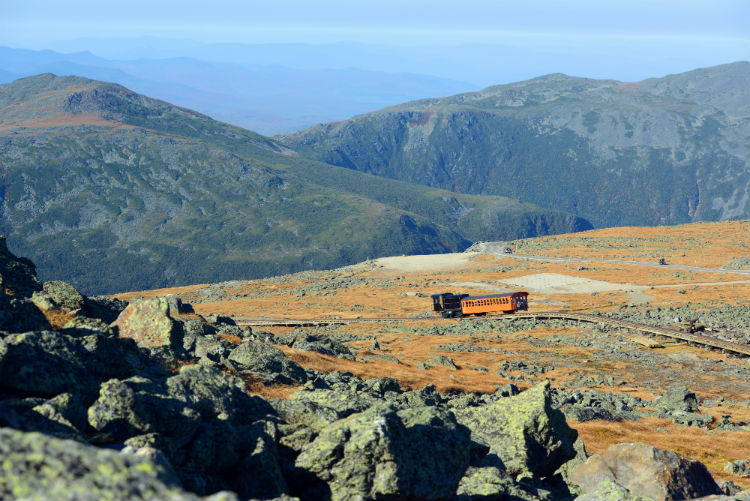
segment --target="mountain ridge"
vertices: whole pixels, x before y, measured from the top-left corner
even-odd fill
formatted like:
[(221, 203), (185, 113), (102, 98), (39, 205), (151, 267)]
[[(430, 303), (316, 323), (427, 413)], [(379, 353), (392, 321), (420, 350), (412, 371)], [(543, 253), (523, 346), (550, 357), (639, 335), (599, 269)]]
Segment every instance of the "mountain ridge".
[[(322, 161), (378, 175), (461, 192), (508, 196), (549, 208), (564, 209), (591, 220), (596, 226), (673, 224), (692, 221), (746, 218), (750, 172), (750, 63), (740, 62), (635, 83), (580, 78), (557, 74), (448, 97), (414, 101), (358, 116), (346, 121), (320, 125), (295, 133), (276, 137), (281, 143)], [(643, 173), (659, 172), (656, 181)]]
[(589, 222), (559, 211), (547, 211), (503, 197), (466, 196), (367, 175), (310, 160), (268, 138), (166, 102), (142, 96), (116, 84), (44, 74), (0, 87), (0, 164), (3, 170), (0, 191), (0, 232), (7, 234), (11, 249), (46, 265), (38, 271), (43, 278), (55, 275), (89, 292), (101, 293), (260, 276), (341, 265), (389, 254), (460, 251), (475, 240), (511, 238), (590, 228)]

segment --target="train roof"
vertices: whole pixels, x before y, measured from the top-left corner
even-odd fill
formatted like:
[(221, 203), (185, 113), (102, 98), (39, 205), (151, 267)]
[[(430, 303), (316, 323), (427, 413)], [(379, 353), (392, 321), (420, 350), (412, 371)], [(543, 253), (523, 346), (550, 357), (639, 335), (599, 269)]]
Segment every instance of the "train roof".
[(505, 297), (512, 296), (516, 294), (524, 294), (528, 295), (528, 292), (518, 291), (509, 292), (509, 293), (489, 295), (475, 296), (471, 296), (465, 297), (461, 300), (470, 300), (485, 299), (501, 297)]

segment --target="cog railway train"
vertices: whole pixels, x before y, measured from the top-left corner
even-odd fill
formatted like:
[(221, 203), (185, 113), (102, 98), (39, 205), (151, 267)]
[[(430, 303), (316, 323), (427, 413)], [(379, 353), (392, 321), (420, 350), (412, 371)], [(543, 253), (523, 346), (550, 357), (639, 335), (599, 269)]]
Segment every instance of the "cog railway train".
[(443, 318), (461, 317), (471, 315), (482, 316), (488, 313), (513, 313), (518, 310), (528, 310), (528, 292), (513, 292), (511, 293), (480, 296), (472, 296), (465, 294), (442, 293), (432, 295), (434, 311), (442, 314)]

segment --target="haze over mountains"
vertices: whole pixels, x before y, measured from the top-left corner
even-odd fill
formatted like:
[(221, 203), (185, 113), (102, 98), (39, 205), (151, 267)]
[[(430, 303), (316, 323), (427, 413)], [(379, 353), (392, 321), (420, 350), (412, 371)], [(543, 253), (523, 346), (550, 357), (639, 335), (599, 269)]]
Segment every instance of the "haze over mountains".
[(358, 116), (346, 121), (321, 125), (281, 138), (282, 143), (319, 160), (355, 170), (461, 192), (510, 196), (545, 207), (565, 210), (586, 218), (597, 226), (673, 224), (705, 220), (721, 220), (748, 217), (748, 193), (750, 182), (750, 63), (741, 62), (631, 83), (588, 79), (553, 74), (518, 83), (490, 87), (481, 91), (444, 98), (421, 100)]
[(7, 235), (11, 249), (40, 263), (40, 277), (68, 280), (90, 294), (274, 275), (305, 269), (334, 267), (384, 255), (460, 251), (476, 240), (495, 240), (590, 229), (588, 221), (565, 212), (542, 209), (507, 198), (462, 195), (378, 177), (309, 160), (271, 139), (174, 105), (139, 95), (119, 85), (78, 78), (43, 74), (0, 86), (0, 165), (2, 169), (0, 233)]
[[(59, 75), (73, 75), (118, 83), (138, 92), (204, 113), (213, 118), (265, 134), (291, 132), (323, 122), (339, 120), (394, 104), (427, 96), (441, 96), (478, 89), (477, 85), (447, 78), (409, 72), (380, 71), (350, 67), (330, 61), (331, 66), (312, 66), (302, 64), (300, 55), (291, 59), (267, 47), (253, 49), (243, 46), (222, 46), (212, 50), (196, 48), (192, 57), (175, 56), (155, 58), (161, 53), (157, 50), (127, 53), (140, 55), (137, 59), (106, 59), (85, 51), (64, 54), (49, 50), (38, 51), (0, 47), (0, 83), (7, 83), (20, 78), (50, 72)], [(292, 66), (282, 66), (277, 61), (288, 61)]]

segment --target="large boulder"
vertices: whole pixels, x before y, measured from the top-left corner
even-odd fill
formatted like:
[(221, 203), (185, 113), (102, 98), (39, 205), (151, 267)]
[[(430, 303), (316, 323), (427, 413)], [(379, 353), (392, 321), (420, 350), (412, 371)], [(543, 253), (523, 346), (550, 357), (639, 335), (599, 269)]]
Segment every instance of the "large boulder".
[(179, 306), (175, 307), (168, 298), (160, 297), (151, 299), (135, 301), (129, 304), (117, 318), (113, 324), (118, 330), (119, 336), (134, 339), (139, 346), (147, 348), (162, 347), (180, 353), (183, 349), (183, 334), (180, 324), (171, 319), (171, 313), (179, 313)]
[(44, 283), (42, 290), (33, 294), (32, 299), (37, 306), (44, 310), (55, 309), (59, 309), (72, 312), (83, 310), (86, 304), (86, 299), (77, 289), (67, 282), (61, 281), (50, 281)]
[(304, 446), (295, 463), (298, 470), (310, 473), (326, 484), (319, 484), (330, 492), (311, 492), (312, 486), (303, 487), (307, 495), (316, 498), (324, 498), (330, 495), (331, 500), (368, 499), (415, 499), (426, 500), (449, 499), (454, 497), (460, 480), (469, 463), (470, 435), (468, 430), (456, 422), (452, 413), (433, 407), (422, 407), (400, 410), (388, 405), (380, 405), (332, 424), (326, 428), (310, 443)]
[[(162, 449), (176, 470), (183, 484), (193, 492), (204, 494), (224, 489), (231, 489), (245, 498), (286, 493), (286, 485), (281, 475), (277, 457), (274, 431), (263, 424), (265, 418), (275, 419), (273, 409), (261, 398), (247, 395), (242, 381), (208, 365), (184, 366), (177, 375), (161, 378), (148, 378), (137, 376), (124, 380), (113, 379), (102, 384), (98, 400), (88, 410), (88, 422), (102, 440), (123, 441), (133, 447), (154, 447)], [(254, 471), (253, 468), (263, 468), (263, 472)]]
[(241, 373), (249, 373), (270, 382), (289, 384), (300, 384), (307, 381), (307, 376), (305, 371), (300, 365), (286, 357), (280, 349), (266, 344), (248, 341), (235, 348), (228, 357), (226, 364), (229, 368)]
[(8, 250), (5, 236), (0, 235), (0, 292), (7, 293), (21, 297), (30, 298), (34, 292), (41, 290), (42, 286), (36, 276), (36, 270), (34, 264), (28, 259), (21, 257), (17, 257)]
[(553, 475), (560, 466), (577, 455), (574, 446), (578, 433), (569, 427), (562, 412), (551, 407), (549, 382), (545, 382), (512, 397), (502, 398), (483, 406), (454, 409), (458, 422), (466, 426), (472, 431), (472, 439), (489, 447), (489, 454), (495, 455), (504, 463), (507, 470), (513, 477), (526, 476), (545, 478)]
[(723, 493), (703, 464), (680, 456), (671, 451), (660, 449), (641, 443), (622, 443), (611, 446), (602, 455), (593, 455), (583, 464), (578, 466), (571, 474), (572, 481), (579, 485), (585, 494), (596, 490), (602, 481), (610, 480), (624, 487), (634, 495), (646, 496), (658, 501), (679, 500), (696, 498)]
[[(126, 499), (135, 501), (146, 500), (173, 500), (198, 501), (199, 497), (183, 490), (166, 468), (146, 455), (126, 454), (94, 447), (70, 440), (62, 440), (38, 433), (26, 433), (7, 428), (0, 428), (0, 482), (0, 499), (72, 499), (87, 501)], [(219, 499), (230, 500), (237, 498), (227, 492)]]
[(140, 363), (138, 352), (132, 341), (93, 335), (78, 338), (51, 331), (39, 331), (20, 334), (12, 334), (0, 339), (0, 387), (17, 392), (51, 396), (67, 392), (81, 394), (85, 396), (96, 392), (100, 382), (111, 377), (126, 377), (135, 372)]

